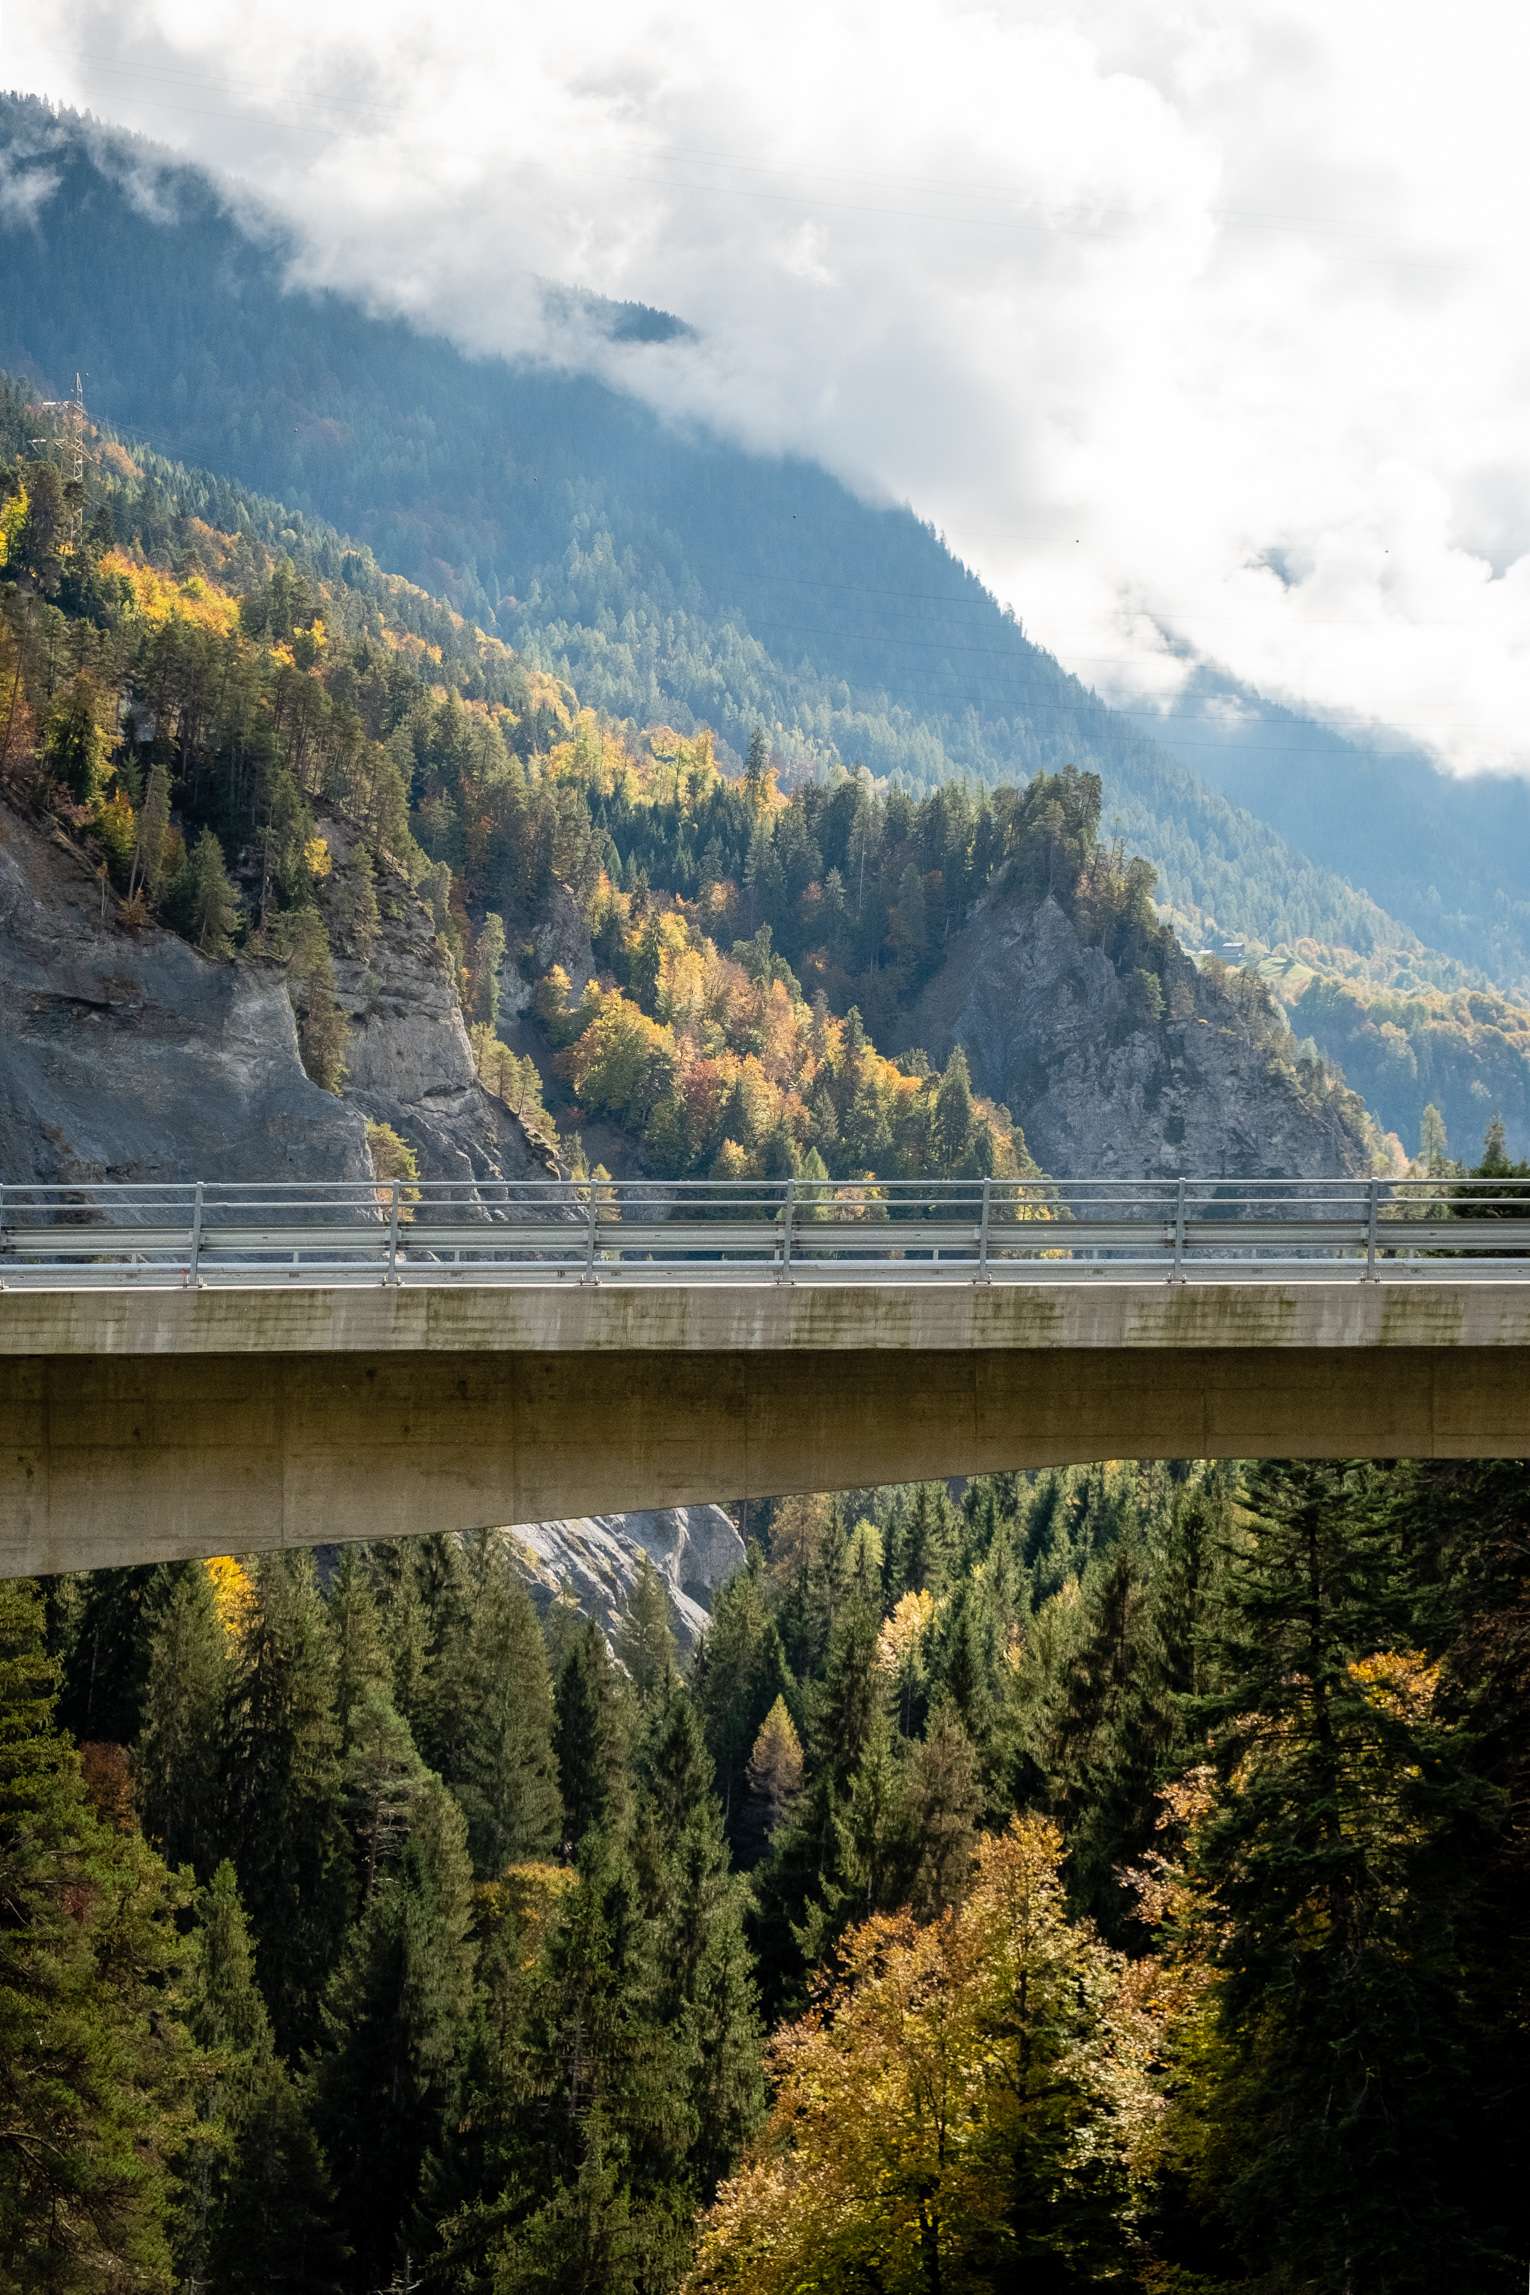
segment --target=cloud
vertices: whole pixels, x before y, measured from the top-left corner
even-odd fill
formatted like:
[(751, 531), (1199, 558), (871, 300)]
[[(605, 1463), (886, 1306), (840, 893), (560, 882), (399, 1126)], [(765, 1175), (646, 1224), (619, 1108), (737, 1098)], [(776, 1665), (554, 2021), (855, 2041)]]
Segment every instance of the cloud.
[[(778, 0), (770, 10), (728, 11), (686, 0), (585, 0), (578, 9), (466, 4), (428, 14), (399, 0), (63, 0), (11, 42), (10, 77), (145, 131), (250, 185), (300, 232), (305, 272), (444, 328), (470, 347), (591, 359), (660, 405), (765, 449), (812, 452), (873, 498), (910, 499), (1067, 663), (1108, 694), (1151, 711), (1204, 660), (1292, 706), (1421, 741), (1450, 769), (1530, 771), (1530, 319), (1519, 280), (1530, 161), (1519, 117), (1530, 22), (1476, 0), (1443, 13), (1419, 0), (1176, 0), (1152, 12), (1125, 0)], [(537, 277), (662, 304), (692, 322), (694, 338), (627, 350), (547, 322)]]

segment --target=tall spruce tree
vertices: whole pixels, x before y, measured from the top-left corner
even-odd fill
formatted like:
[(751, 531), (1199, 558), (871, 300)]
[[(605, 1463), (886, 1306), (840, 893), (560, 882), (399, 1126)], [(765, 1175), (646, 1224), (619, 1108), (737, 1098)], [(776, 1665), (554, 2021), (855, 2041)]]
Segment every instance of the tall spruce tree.
[(669, 1621), (668, 1600), (663, 1582), (646, 1551), (640, 1558), (637, 1579), (616, 1636), (616, 1651), (632, 1682), (641, 1711), (647, 1711), (666, 1694), (675, 1674), (675, 1644)]
[(217, 2289), (217, 2295), (262, 2295), (275, 2288), (287, 2295), (330, 2295), (342, 2282), (344, 2252), (333, 2227), (333, 2194), (295, 2082), (275, 2053), (270, 2023), (256, 1979), (253, 1949), (231, 1864), (220, 1864), (201, 1897), (185, 2011), (189, 2028), (203, 2053), (196, 2128), (182, 2158), (177, 2230), (178, 2261), (185, 2286)]
[(21, 2295), (90, 2295), (113, 2285), (158, 2290), (169, 2286), (170, 2157), (191, 2064), (172, 1998), (184, 1952), (175, 1925), (181, 1894), (141, 1840), (100, 1821), (86, 1799), (78, 1758), (55, 1724), (56, 1675), (44, 1649), (42, 1601), (27, 1581), (0, 1581), (0, 2281)]
[(1459, 1732), (1436, 1712), (1437, 1671), (1409, 1644), (1405, 1578), (1395, 1530), (1370, 1469), (1269, 1463), (1250, 1476), (1252, 1527), (1223, 1584), (1222, 1685), (1208, 1710), (1222, 1791), (1199, 1836), (1196, 1867), (1214, 1935), (1215, 2026), (1201, 2159), (1204, 2199), (1225, 2214), (1253, 2263), (1284, 2283), (1363, 2288), (1394, 2295), (1447, 2283), (1471, 2254), (1476, 2236), (1454, 2201), (1449, 2166), (1469, 2100), (1458, 1932), (1483, 1817)]
[(179, 1573), (165, 1601), (150, 1644), (140, 1730), (134, 1761), (140, 1812), (146, 1834), (173, 1864), (187, 1864), (205, 1881), (224, 1854), (228, 1836), (223, 1755), (231, 1680), (230, 1649), (207, 1570), (199, 1562)]
[(592, 1829), (609, 1829), (620, 1822), (625, 1806), (624, 1759), (628, 1734), (618, 1679), (600, 1626), (591, 1618), (571, 1634), (558, 1674), (555, 1703), (555, 1745), (564, 1818), (564, 1847), (572, 1855)]
[(674, 1680), (652, 1709), (639, 1749), (635, 1854), (640, 1881), (661, 1948), (655, 2012), (683, 2043), (696, 2127), (689, 2164), (697, 2202), (705, 2202), (732, 2163), (762, 2109), (757, 1999), (744, 1934), (744, 1891), (731, 1872), (712, 1765), (692, 1700)]
[(457, 2100), (468, 2047), (473, 2001), (471, 1878), (464, 1821), (452, 1796), (437, 1778), (428, 1777), (414, 1804), (410, 1828), (392, 1871), (380, 1882), (354, 1928), (324, 2006), (323, 2039), (314, 2074), (315, 2117), (336, 2186), (336, 2222), (352, 2254), (355, 2283), (364, 2290), (384, 2286), (409, 2250), (423, 2251), (431, 2230), (417, 2219), (427, 2161), (445, 2137)]
[(63, 1727), (79, 1742), (101, 1741), (130, 1746), (140, 1731), (151, 1646), (173, 1571), (162, 1564), (91, 1571), (78, 1582), (81, 1589), (63, 1662), (58, 1714)]
[(515, 2176), (522, 2209), (496, 2251), (493, 2286), (525, 2295), (556, 2295), (565, 2288), (609, 2295), (639, 2295), (674, 2287), (688, 2257), (692, 2174), (690, 2159), (699, 2136), (686, 2037), (661, 2014), (661, 1960), (667, 1944), (648, 1915), (623, 1828), (588, 1829), (580, 1846), (577, 1883), (549, 1950), (528, 2040), (529, 2078), (541, 2108), (526, 2121)]
[(232, 1838), (240, 1891), (256, 1942), (257, 1964), (279, 2044), (286, 2053), (307, 2046), (318, 2036), (320, 2002), (344, 1939), (352, 1896), (342, 1801), (335, 1651), (311, 1556), (301, 1551), (262, 1556), (254, 1578), (255, 1600), (241, 1646), (231, 1705), (228, 1769)]
[(563, 1834), (558, 1764), (553, 1741), (553, 1705), (544, 1638), (530, 1595), (501, 1546), (489, 1558), (475, 1609), (464, 1678), (458, 1688), (464, 1714), (456, 1774), (452, 1779), (465, 1812), (475, 1872), (493, 1878), (509, 1864), (554, 1855)]

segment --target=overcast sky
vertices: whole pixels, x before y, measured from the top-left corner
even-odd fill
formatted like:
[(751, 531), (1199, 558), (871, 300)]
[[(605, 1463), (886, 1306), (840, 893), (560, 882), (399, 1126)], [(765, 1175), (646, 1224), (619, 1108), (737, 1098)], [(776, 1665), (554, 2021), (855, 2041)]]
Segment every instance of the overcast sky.
[(811, 451), (868, 494), (910, 500), (1071, 667), (1113, 696), (1172, 693), (1183, 646), (1286, 702), (1418, 737), (1455, 770), (1530, 769), (1530, 311), (1524, 246), (1530, 205), (1530, 14), (1481, 0), (1008, 0), (777, 0), (748, 9), (692, 0), (458, 0), (437, 11), (386, 0), (9, 0), (1, 76), (138, 129), (257, 186), (303, 233), (311, 272), (434, 322), (471, 345), (514, 351), (537, 341), (533, 274), (659, 303), (692, 321), (700, 341), (633, 362), (647, 392), (759, 445)]

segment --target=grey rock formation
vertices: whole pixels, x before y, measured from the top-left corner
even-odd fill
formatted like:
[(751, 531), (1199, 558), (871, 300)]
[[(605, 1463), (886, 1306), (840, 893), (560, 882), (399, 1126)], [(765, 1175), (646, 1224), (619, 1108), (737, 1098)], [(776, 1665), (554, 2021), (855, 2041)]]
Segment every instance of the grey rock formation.
[(744, 1560), (744, 1542), (730, 1516), (718, 1505), (524, 1524), (503, 1532), (524, 1565), (533, 1589), (546, 1602), (558, 1598), (571, 1599), (613, 1634), (630, 1600), (645, 1552), (663, 1579), (669, 1596), (671, 1620), (682, 1654), (692, 1649), (706, 1625), (713, 1598)]
[(568, 973), (573, 991), (578, 995), (595, 975), (597, 967), (589, 931), (571, 889), (555, 881), (549, 895), (546, 911), (531, 933), (524, 950), (508, 956), (502, 974), (501, 1029), (521, 1019), (530, 1007), (537, 983), (557, 965)]
[[(383, 929), (367, 960), (336, 959), (336, 988), (351, 1026), (344, 1097), (367, 1116), (390, 1124), (416, 1152), (423, 1177), (465, 1180), (548, 1178), (558, 1174), (552, 1149), (529, 1133), (506, 1107), (480, 1086), (459, 1002), (427, 908), (400, 879), (386, 879), (378, 886)], [(329, 842), (345, 856), (350, 833), (327, 820)]]
[(174, 934), (151, 928), (131, 933), (103, 914), (100, 889), (82, 858), (64, 839), (0, 805), (0, 1180), (54, 1184), (90, 1180), (366, 1178), (371, 1173), (362, 1114), (314, 1086), (301, 1067), (284, 974), (273, 965), (208, 963)]
[(264, 962), (210, 963), (170, 931), (124, 928), (80, 853), (64, 837), (0, 803), (0, 1181), (365, 1179), (371, 1176), (365, 1119), (388, 1121), (417, 1152), (422, 1177), (512, 1181), (556, 1175), (555, 1157), (479, 1084), (456, 995), (424, 904), (401, 879), (380, 887), (384, 926), (368, 963), (338, 961), (335, 982), (351, 1023), (346, 1087), (339, 1099), (313, 1084), (302, 1068), (284, 969)]
[(1011, 1108), (1040, 1167), (1056, 1176), (1324, 1177), (1367, 1170), (1369, 1152), (1362, 1122), (1340, 1104), (1308, 1094), (1291, 1068), (1252, 1038), (1224, 988), (1181, 953), (1171, 959), (1169, 982), (1192, 1015), (1177, 1023), (1143, 1021), (1131, 987), (1054, 899), (1034, 903), (1002, 891), (985, 902), (956, 940), (921, 998), (909, 1036), (942, 1062), (957, 1041), (966, 1049), (976, 1088)]

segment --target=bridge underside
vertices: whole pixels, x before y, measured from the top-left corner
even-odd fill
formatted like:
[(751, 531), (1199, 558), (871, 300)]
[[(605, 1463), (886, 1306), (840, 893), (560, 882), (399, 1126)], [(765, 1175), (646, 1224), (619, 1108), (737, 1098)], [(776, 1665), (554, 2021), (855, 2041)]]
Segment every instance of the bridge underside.
[[(1121, 1321), (1121, 1344), (1007, 1335), (1008, 1344), (962, 1344), (948, 1328), (922, 1346), (916, 1324), (854, 1344), (841, 1328), (827, 1345), (672, 1346), (469, 1344), (469, 1324), (435, 1345), (331, 1343), (219, 1348), (220, 1323), (202, 1317), (187, 1350), (138, 1351), (120, 1323), (93, 1349), (81, 1324), (57, 1352), (13, 1350), (0, 1362), (0, 1574), (38, 1573), (227, 1551), (490, 1526), (547, 1518), (958, 1475), (1105, 1457), (1530, 1457), (1530, 1342), (1522, 1308), (1485, 1344), (1446, 1334), (1433, 1296), (1434, 1343), (1410, 1344), (1395, 1312), (1326, 1346), (1284, 1327), (1270, 1344), (1235, 1343), (1229, 1321), (1206, 1344)], [(1167, 1311), (1194, 1329), (1195, 1311), (1171, 1302)]]

